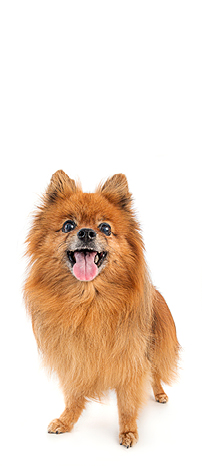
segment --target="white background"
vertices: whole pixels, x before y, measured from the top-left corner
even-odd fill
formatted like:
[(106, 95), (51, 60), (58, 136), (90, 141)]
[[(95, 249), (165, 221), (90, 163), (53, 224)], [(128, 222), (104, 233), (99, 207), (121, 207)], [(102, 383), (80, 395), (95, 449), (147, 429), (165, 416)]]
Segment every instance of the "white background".
[[(199, 465), (201, 460), (201, 372), (201, 357), (202, 265), (201, 230), (202, 84), (202, 14), (200, 1), (117, 1), (66, 1), (18, 1), (2, 0), (0, 8), (0, 98), (1, 138), (0, 142), (1, 164), (1, 316), (1, 435), (0, 464), (43, 465), (111, 465), (132, 464), (173, 465), (196, 459)], [(30, 323), (26, 316), (21, 293), (25, 262), (23, 258), (23, 244), (29, 223), (29, 215), (52, 175), (58, 169), (63, 169), (73, 178), (81, 178), (84, 190), (93, 190), (99, 181), (115, 173), (122, 172), (127, 175), (146, 244), (146, 256), (154, 283), (165, 296), (176, 322), (179, 340), (183, 348), (179, 383), (166, 390), (170, 399), (167, 405), (159, 405), (153, 401), (152, 394), (139, 419), (140, 442), (129, 451), (118, 445), (118, 423), (116, 401), (113, 392), (103, 405), (91, 402), (71, 433), (59, 436), (47, 435), (46, 429), (49, 422), (63, 411), (63, 399), (55, 380), (49, 380), (41, 367)]]

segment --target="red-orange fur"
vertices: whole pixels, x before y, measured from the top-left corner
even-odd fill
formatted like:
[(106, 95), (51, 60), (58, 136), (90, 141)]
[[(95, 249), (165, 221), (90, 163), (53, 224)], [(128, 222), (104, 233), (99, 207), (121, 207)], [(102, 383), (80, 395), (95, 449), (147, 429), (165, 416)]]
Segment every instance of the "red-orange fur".
[[(176, 335), (175, 325), (165, 300), (151, 283), (144, 256), (144, 247), (139, 227), (131, 206), (131, 196), (128, 190), (127, 180), (124, 175), (115, 175), (97, 188), (96, 193), (83, 193), (80, 187), (63, 172), (58, 170), (53, 176), (41, 204), (34, 217), (33, 224), (27, 239), (27, 253), (30, 258), (29, 270), (24, 289), (25, 302), (31, 318), (35, 337), (46, 366), (57, 374), (65, 398), (65, 410), (59, 419), (54, 420), (49, 426), (49, 432), (61, 432), (70, 431), (80, 415), (88, 399), (100, 399), (108, 389), (116, 389), (120, 427), (120, 443), (128, 447), (135, 443), (138, 438), (136, 422), (139, 410), (146, 398), (148, 382), (152, 384), (156, 401), (167, 402), (167, 397), (160, 383), (170, 384), (176, 375), (179, 346)], [(108, 248), (108, 259), (105, 267), (94, 280), (87, 282), (77, 280), (67, 266), (65, 260), (68, 241), (82, 226), (94, 229)], [(77, 229), (65, 235), (61, 230), (63, 223), (71, 217), (76, 218)], [(98, 229), (99, 221), (107, 221), (111, 226), (114, 234), (106, 238)]]

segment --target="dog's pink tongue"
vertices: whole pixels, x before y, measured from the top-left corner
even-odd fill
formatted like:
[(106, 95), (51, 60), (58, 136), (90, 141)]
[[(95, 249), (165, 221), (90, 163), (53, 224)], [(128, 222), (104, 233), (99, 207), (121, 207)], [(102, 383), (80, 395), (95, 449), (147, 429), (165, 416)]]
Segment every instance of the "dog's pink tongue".
[(94, 260), (96, 253), (95, 251), (91, 252), (86, 252), (84, 255), (84, 252), (75, 252), (74, 255), (76, 262), (73, 267), (73, 272), (76, 278), (81, 281), (88, 281), (93, 280), (96, 276), (98, 272), (98, 268), (96, 264), (95, 265)]

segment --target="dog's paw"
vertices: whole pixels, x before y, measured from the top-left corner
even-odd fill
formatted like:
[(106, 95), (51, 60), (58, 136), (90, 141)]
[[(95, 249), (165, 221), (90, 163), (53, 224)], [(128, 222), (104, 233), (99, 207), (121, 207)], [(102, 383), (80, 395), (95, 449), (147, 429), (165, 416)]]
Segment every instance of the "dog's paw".
[(136, 432), (125, 432), (127, 433), (122, 433), (119, 435), (119, 439), (120, 445), (122, 445), (126, 447), (127, 448), (131, 447), (137, 443), (138, 439), (138, 433)]
[(167, 397), (166, 393), (159, 393), (161, 394), (156, 394), (155, 396), (155, 400), (160, 403), (167, 403), (168, 401), (168, 395)]
[(64, 433), (69, 431), (68, 427), (59, 419), (55, 419), (49, 424), (48, 429), (48, 433), (52, 433), (59, 434)]

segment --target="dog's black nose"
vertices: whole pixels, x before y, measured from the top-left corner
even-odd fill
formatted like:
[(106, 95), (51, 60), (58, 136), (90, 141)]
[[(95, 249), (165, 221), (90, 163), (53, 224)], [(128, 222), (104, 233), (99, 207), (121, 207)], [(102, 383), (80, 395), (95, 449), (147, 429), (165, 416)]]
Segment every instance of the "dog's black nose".
[(93, 240), (96, 236), (96, 232), (94, 230), (86, 228), (84, 228), (78, 231), (77, 235), (80, 240), (82, 240), (86, 242)]

